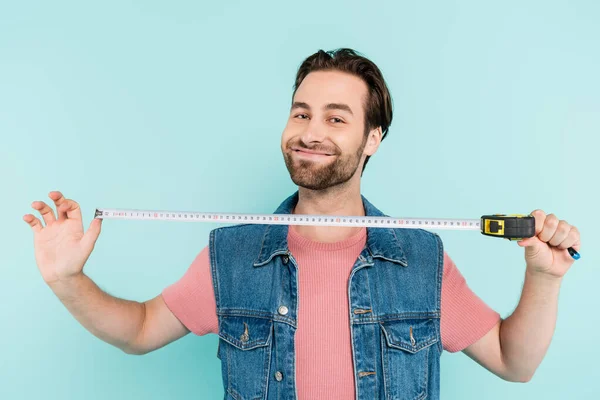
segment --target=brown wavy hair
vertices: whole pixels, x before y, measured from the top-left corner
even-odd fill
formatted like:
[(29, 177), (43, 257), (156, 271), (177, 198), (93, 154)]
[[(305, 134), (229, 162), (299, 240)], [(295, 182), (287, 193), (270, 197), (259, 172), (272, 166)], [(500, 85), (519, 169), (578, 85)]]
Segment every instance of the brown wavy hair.
[[(365, 117), (364, 126), (365, 137), (373, 129), (380, 126), (382, 130), (382, 141), (386, 136), (393, 117), (393, 106), (391, 96), (380, 69), (371, 61), (355, 50), (348, 48), (340, 48), (334, 50), (326, 51), (320, 50), (305, 59), (300, 66), (297, 72), (293, 89), (292, 101), (298, 88), (306, 76), (311, 72), (318, 71), (335, 70), (352, 74), (362, 79), (368, 87), (368, 94), (364, 104)], [(366, 156), (361, 176), (369, 160), (370, 156)]]

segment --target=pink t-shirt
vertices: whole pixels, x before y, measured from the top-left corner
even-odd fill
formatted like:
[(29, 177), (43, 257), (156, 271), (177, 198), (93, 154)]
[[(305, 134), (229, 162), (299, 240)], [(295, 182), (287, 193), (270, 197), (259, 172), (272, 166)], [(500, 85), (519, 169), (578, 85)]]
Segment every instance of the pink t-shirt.
[[(298, 325), (295, 338), (297, 392), (300, 399), (319, 399), (324, 398), (355, 399), (347, 289), (349, 274), (356, 260), (366, 243), (366, 227), (346, 240), (334, 243), (315, 242), (299, 235), (292, 224), (288, 232), (288, 246), (298, 265)], [(500, 315), (483, 302), (468, 286), (464, 278), (448, 255), (444, 251), (444, 268), (442, 282), (441, 315), (441, 336), (443, 348), (450, 352), (457, 352), (477, 341), (501, 320)], [(182, 278), (175, 283), (165, 288), (162, 294), (166, 305), (187, 328), (196, 335), (218, 333), (218, 326), (208, 247), (205, 247), (196, 257)]]

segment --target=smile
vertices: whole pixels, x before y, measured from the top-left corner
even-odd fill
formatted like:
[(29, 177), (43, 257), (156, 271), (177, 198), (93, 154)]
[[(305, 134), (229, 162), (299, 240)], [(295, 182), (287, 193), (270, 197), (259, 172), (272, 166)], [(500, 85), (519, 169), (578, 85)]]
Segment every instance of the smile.
[(302, 158), (316, 160), (324, 159), (333, 156), (328, 154), (310, 152), (301, 150), (293, 150), (293, 152), (297, 155)]

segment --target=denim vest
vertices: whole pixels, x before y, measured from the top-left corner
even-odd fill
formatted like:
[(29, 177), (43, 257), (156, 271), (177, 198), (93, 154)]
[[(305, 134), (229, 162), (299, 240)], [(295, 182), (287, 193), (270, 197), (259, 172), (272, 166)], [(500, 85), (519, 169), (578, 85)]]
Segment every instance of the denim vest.
[[(421, 229), (367, 228), (366, 244), (352, 268), (348, 279), (349, 315), (356, 400), (389, 399), (439, 399), (439, 370), (442, 347), (440, 332), (440, 312), (443, 265), (443, 246), (439, 235)], [(210, 232), (209, 246), (211, 267), (219, 329), (218, 357), (221, 361), (225, 399), (247, 400), (268, 399), (297, 399), (294, 338), (297, 325), (299, 304), (297, 263), (288, 248), (287, 237), (288, 225), (261, 225), (247, 224), (218, 228)], [(285, 200), (274, 213), (289, 214), (299, 199), (297, 191)], [(362, 196), (366, 216), (385, 216)]]

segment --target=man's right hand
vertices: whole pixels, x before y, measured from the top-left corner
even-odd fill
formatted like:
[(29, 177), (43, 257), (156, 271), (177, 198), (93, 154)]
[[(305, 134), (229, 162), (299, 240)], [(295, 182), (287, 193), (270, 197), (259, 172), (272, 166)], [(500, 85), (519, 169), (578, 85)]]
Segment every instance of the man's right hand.
[(44, 227), (40, 220), (31, 214), (26, 214), (23, 218), (31, 227), (34, 233), (35, 259), (44, 280), (67, 308), (82, 325), (97, 337), (131, 354), (143, 354), (159, 348), (189, 333), (188, 329), (179, 321), (166, 305), (161, 294), (143, 303), (118, 298), (105, 293), (88, 277), (83, 273), (83, 268), (93, 249), (101, 229), (101, 219), (94, 219), (87, 232), (84, 233), (79, 205), (73, 200), (65, 199), (59, 191), (48, 193), (57, 208), (58, 218), (54, 214), (52, 208), (42, 201), (33, 202), (32, 207), (39, 211), (45, 223)]
[(45, 222), (45, 227), (40, 220), (30, 213), (22, 217), (31, 227), (34, 233), (34, 248), (37, 265), (45, 282), (51, 284), (69, 279), (82, 273), (83, 268), (93, 249), (100, 233), (102, 220), (94, 218), (87, 232), (83, 232), (82, 215), (78, 203), (73, 200), (67, 199), (58, 191), (49, 192), (50, 199), (56, 204), (58, 219), (51, 207), (42, 201), (34, 201), (31, 206), (38, 211)]

